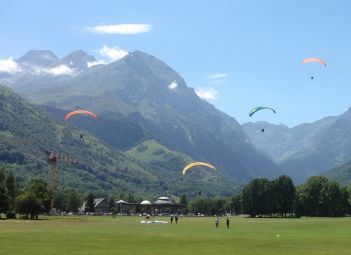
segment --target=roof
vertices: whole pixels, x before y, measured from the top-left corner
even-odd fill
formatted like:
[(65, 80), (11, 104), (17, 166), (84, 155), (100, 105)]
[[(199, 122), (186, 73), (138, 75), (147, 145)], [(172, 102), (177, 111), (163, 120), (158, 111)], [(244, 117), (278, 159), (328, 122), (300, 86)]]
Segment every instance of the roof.
[[(101, 205), (101, 202), (105, 201), (105, 198), (95, 198), (94, 201), (94, 208), (98, 206), (100, 203)], [(79, 211), (84, 211), (86, 206), (87, 201), (84, 201), (82, 205), (79, 209)]]
[(160, 197), (156, 200), (159, 200), (170, 201), (172, 200), (168, 197), (163, 196), (165, 197)]
[(156, 204), (173, 204), (173, 203), (170, 198), (166, 197), (160, 197), (153, 203)]
[(97, 207), (99, 204), (105, 200), (105, 198), (95, 198), (94, 201), (94, 207)]
[(118, 204), (127, 204), (127, 202), (123, 200), (119, 200), (114, 203)]
[(142, 201), (140, 204), (145, 205), (151, 205), (151, 202), (147, 200)]

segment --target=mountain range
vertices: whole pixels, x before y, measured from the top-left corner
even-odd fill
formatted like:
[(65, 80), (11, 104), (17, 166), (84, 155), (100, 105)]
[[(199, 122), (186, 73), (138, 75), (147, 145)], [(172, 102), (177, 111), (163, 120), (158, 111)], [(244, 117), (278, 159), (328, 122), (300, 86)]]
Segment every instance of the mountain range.
[[(106, 65), (96, 65), (88, 68), (88, 62), (96, 59), (87, 59), (87, 55), (79, 51), (82, 62), (86, 61), (86, 69), (75, 68), (76, 72), (63, 74), (58, 78), (48, 75), (31, 74), (24, 79), (14, 79), (6, 84), (31, 102), (40, 105), (46, 105), (51, 113), (60, 113), (56, 116), (62, 119), (62, 110), (66, 112), (77, 108), (88, 109), (98, 114), (101, 120), (96, 124), (80, 123), (80, 127), (85, 127), (104, 142), (117, 149), (127, 149), (144, 140), (153, 139), (173, 151), (177, 151), (187, 155), (194, 160), (210, 162), (216, 166), (222, 175), (233, 181), (243, 182), (255, 177), (275, 177), (281, 172), (272, 162), (255, 150), (248, 140), (239, 123), (233, 118), (221, 112), (206, 101), (199, 98), (193, 89), (188, 87), (182, 77), (165, 63), (150, 55), (139, 51), (132, 52), (123, 58), (119, 60)], [(25, 54), (26, 63), (47, 64), (41, 59), (47, 59), (47, 54), (53, 60), (44, 67), (53, 69), (53, 64), (63, 62), (55, 58), (46, 51), (37, 51), (35, 55), (31, 50), (31, 54)], [(68, 56), (62, 59), (70, 59)]]
[(125, 151), (115, 149), (103, 142), (92, 134), (81, 128), (61, 120), (56, 120), (54, 116), (42, 107), (31, 104), (4, 86), (0, 86), (0, 162), (5, 165), (6, 170), (15, 174), (18, 184), (23, 185), (29, 178), (42, 178), (48, 180), (49, 176), (49, 167), (45, 150), (75, 159), (77, 163), (58, 162), (58, 189), (72, 189), (80, 191), (89, 191), (99, 194), (133, 193), (146, 198), (153, 198), (162, 194), (172, 195), (178, 197), (184, 194), (190, 197), (196, 196), (198, 189), (202, 190), (204, 195), (227, 195), (232, 193), (233, 182), (229, 182), (217, 174), (209, 171), (199, 172), (193, 172), (186, 176), (180, 174), (181, 167), (192, 159), (181, 153), (169, 150), (154, 140), (146, 140)]
[[(275, 125), (265, 122), (249, 123), (243, 124), (243, 128), (256, 148), (270, 158), (288, 175), (293, 177), (296, 182), (300, 183), (306, 180), (310, 176), (317, 175), (336, 167), (345, 164), (351, 160), (351, 111), (349, 108), (346, 112), (338, 116), (327, 117), (312, 123), (303, 124), (290, 128), (284, 125)], [(262, 128), (266, 129), (264, 133), (260, 132)]]
[[(351, 110), (339, 116), (328, 117), (313, 123), (300, 125), (292, 128), (282, 125), (275, 125), (264, 122), (240, 124), (232, 117), (220, 111), (206, 101), (198, 97), (193, 88), (188, 87), (183, 78), (174, 70), (165, 63), (155, 57), (139, 51), (132, 52), (119, 60), (108, 64), (103, 64), (80, 49), (62, 58), (47, 50), (31, 50), (17, 60), (18, 70), (12, 73), (0, 73), (0, 82), (19, 94), (24, 103), (39, 110), (57, 130), (70, 130), (71, 134), (83, 133), (87, 140), (92, 140), (104, 148), (107, 156), (117, 154), (124, 158), (125, 164), (122, 168), (119, 160), (109, 158), (111, 165), (107, 167), (111, 173), (103, 178), (112, 190), (131, 190), (136, 189), (143, 193), (165, 192), (178, 195), (185, 193), (191, 196), (194, 189), (204, 189), (209, 194), (229, 194), (232, 186), (259, 177), (273, 178), (283, 173), (292, 177), (296, 183), (302, 183), (308, 176), (320, 174), (351, 160), (349, 132), (350, 134)], [(187, 179), (177, 174), (186, 163), (192, 161), (204, 161), (214, 164), (218, 171), (214, 175), (205, 171), (194, 171)], [(64, 114), (75, 109), (87, 109), (99, 115), (97, 120), (81, 117), (72, 118), (66, 122), (62, 121)], [(127, 185), (111, 184), (111, 182), (124, 183), (125, 177), (114, 176), (116, 169), (130, 168), (130, 181)], [(56, 140), (51, 147), (48, 139), (44, 145), (58, 151), (65, 151), (66, 144), (61, 142), (62, 138), (54, 136)], [(101, 174), (105, 161), (99, 157), (94, 166), (95, 176)], [(47, 164), (41, 155), (41, 175), (47, 172)], [(95, 186), (93, 174), (88, 184), (98, 190), (104, 191), (103, 186)], [(35, 161), (39, 154), (37, 147), (36, 152), (23, 154)], [(79, 181), (81, 177), (74, 176), (74, 186), (87, 188)], [(25, 164), (25, 171), (32, 176), (37, 171)], [(77, 146), (68, 151), (74, 155), (81, 149)], [(92, 147), (88, 157), (95, 157), (96, 150)], [(24, 147), (18, 142), (20, 148), (10, 147), (15, 151), (21, 151)], [(139, 185), (146, 180), (151, 185)], [(80, 155), (80, 161), (84, 161), (84, 155)], [(67, 186), (64, 180), (60, 185)], [(89, 162), (85, 167), (91, 167)]]

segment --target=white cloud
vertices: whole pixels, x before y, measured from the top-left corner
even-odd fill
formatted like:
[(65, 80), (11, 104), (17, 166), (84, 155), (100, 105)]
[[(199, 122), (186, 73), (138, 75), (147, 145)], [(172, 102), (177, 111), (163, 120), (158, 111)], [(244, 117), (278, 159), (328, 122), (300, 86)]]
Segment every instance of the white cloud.
[(69, 75), (73, 75), (74, 73), (74, 69), (67, 67), (69, 66), (64, 65), (61, 65), (50, 68), (41, 67), (37, 66), (33, 66), (33, 70), (35, 74), (40, 75), (47, 75), (58, 76)]
[(97, 61), (87, 62), (87, 66), (88, 68), (92, 67), (96, 65), (106, 64), (105, 61), (101, 60)]
[(211, 79), (220, 79), (227, 78), (229, 75), (225, 73), (216, 73), (208, 75), (208, 78)]
[(86, 26), (85, 30), (92, 33), (107, 34), (120, 34), (127, 35), (145, 33), (151, 31), (152, 27), (150, 24), (114, 24), (112, 25), (103, 25), (87, 27)]
[(217, 99), (218, 93), (218, 91), (212, 88), (197, 88), (196, 90), (195, 88), (195, 92), (201, 99), (208, 100), (213, 100)]
[(128, 52), (124, 50), (117, 47), (111, 47), (111, 48), (105, 45), (99, 50), (99, 53), (110, 62), (118, 60), (128, 55)]
[(11, 58), (7, 58), (9, 59), (0, 59), (0, 72), (13, 73), (20, 72), (21, 70), (21, 68), (16, 61), (15, 61)]
[(168, 88), (171, 90), (173, 90), (177, 88), (178, 86), (177, 82), (175, 81), (172, 82), (172, 83), (168, 85)]

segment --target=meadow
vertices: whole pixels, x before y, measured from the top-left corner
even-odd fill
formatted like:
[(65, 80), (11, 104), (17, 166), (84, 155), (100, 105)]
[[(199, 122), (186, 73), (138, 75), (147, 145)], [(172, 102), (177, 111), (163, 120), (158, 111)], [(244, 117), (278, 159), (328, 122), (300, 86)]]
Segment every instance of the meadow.
[[(92, 254), (97, 255), (127, 254), (143, 255), (192, 254), (210, 255), (219, 254), (300, 254), (319, 254), (351, 254), (351, 218), (302, 218), (298, 219), (262, 218), (252, 218), (230, 217), (230, 230), (225, 227), (225, 219), (221, 217), (219, 228), (215, 229), (214, 218), (210, 217), (182, 217), (178, 224), (139, 224), (143, 217), (132, 217), (120, 216), (114, 217), (83, 216), (79, 217), (47, 217), (37, 221), (21, 220), (0, 220), (0, 255), (7, 255), (13, 254), (40, 255)], [(169, 221), (169, 217), (157, 217), (152, 220), (165, 220)]]

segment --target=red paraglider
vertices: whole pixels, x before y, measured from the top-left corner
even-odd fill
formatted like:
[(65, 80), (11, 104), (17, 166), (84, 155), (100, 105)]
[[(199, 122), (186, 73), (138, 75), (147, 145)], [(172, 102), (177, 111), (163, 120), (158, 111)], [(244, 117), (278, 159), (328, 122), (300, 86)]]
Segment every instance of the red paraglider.
[(64, 118), (65, 121), (71, 117), (78, 114), (88, 115), (96, 119), (98, 117), (95, 114), (89, 111), (85, 110), (76, 110), (74, 111), (73, 111), (67, 114)]

